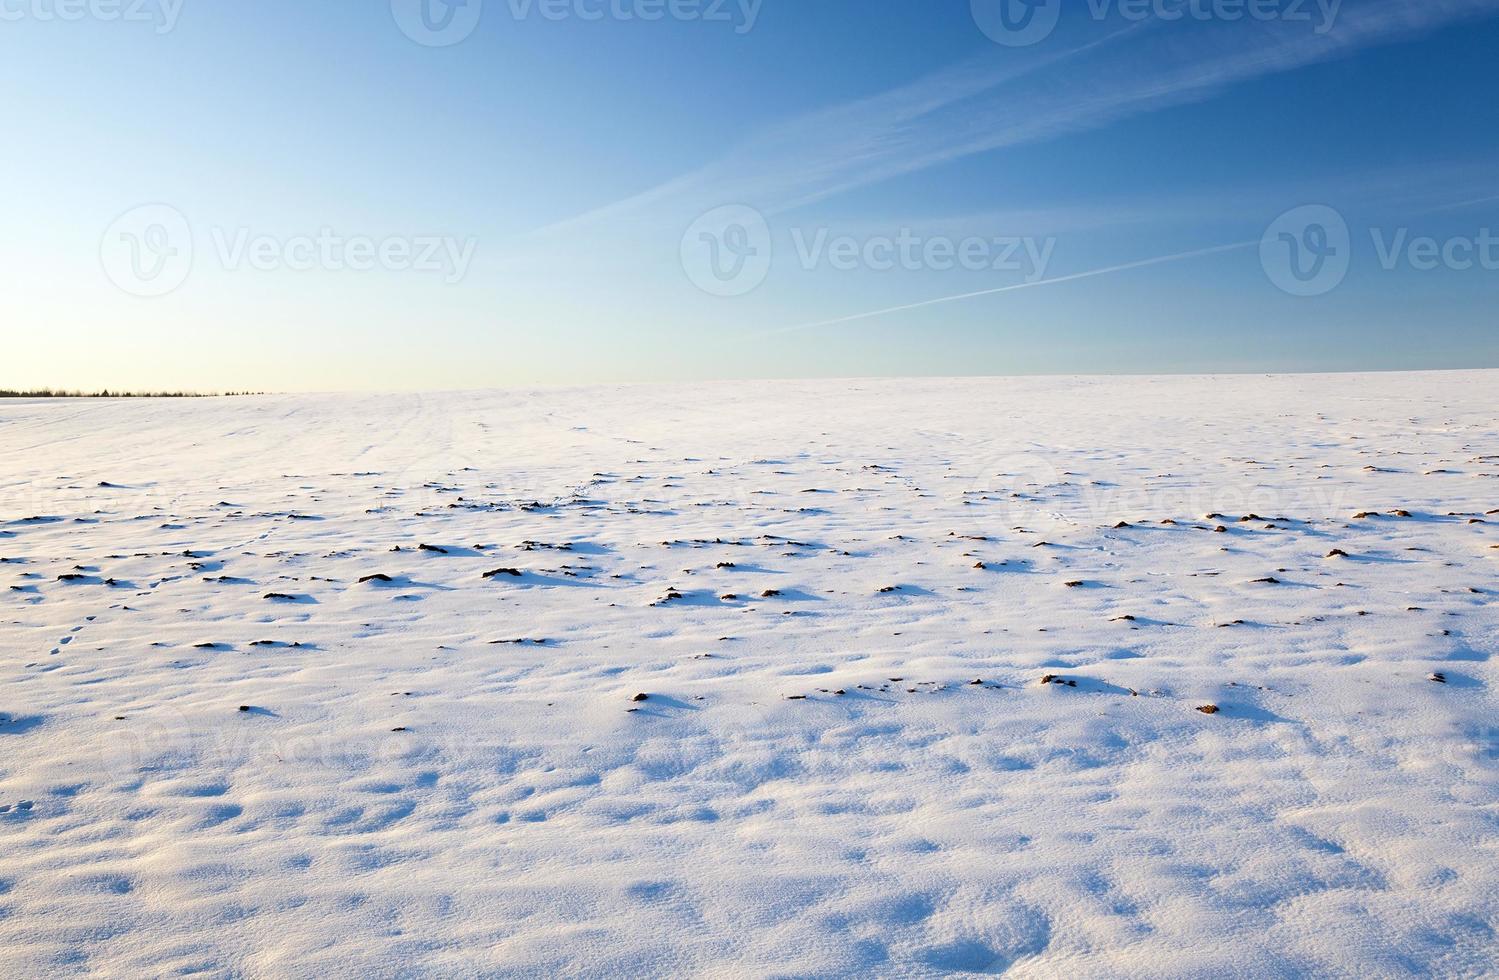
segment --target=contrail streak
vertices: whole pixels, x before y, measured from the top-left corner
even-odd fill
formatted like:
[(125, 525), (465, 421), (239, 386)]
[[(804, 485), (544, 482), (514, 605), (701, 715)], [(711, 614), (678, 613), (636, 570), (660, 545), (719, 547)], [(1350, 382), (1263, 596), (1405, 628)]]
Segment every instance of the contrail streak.
[(805, 330), (815, 329), (968, 299), (1075, 281), (1252, 247), (1258, 247), (1261, 241), (1257, 240), (1222, 245), (1165, 255), (1067, 275), (930, 299), (907, 304), (820, 321), (778, 328), (752, 335), (751, 340)]

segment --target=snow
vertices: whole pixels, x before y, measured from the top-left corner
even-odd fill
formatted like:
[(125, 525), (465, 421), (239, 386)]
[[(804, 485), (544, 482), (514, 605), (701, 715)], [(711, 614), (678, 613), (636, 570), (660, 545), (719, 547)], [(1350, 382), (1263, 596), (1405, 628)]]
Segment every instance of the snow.
[(1009, 970), (1015, 976), (1480, 976), (1499, 972), (1499, 730), (1494, 589), (1499, 550), (1499, 372), (1420, 374), (743, 383), (468, 393), (0, 403), (0, 962), (6, 974), (326, 976), (483, 975), (913, 976)]

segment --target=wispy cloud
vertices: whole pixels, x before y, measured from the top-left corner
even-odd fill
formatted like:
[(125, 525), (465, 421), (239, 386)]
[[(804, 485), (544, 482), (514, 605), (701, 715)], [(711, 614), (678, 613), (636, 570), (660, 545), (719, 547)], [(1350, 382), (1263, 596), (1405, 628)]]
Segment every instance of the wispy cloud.
[(631, 197), (542, 230), (543, 235), (622, 221), (637, 229), (643, 224), (681, 225), (699, 212), (724, 203), (746, 204), (773, 215), (844, 192), (976, 154), (1101, 127), (1138, 114), (1208, 98), (1234, 84), (1331, 60), (1374, 45), (1394, 42), (1468, 18), (1499, 13), (1499, 0), (1375, 0), (1345, 4), (1333, 29), (1319, 34), (1304, 23), (1255, 21), (1183, 23), (1097, 21), (1083, 28), (1092, 35), (1071, 43), (1048, 42), (1029, 49), (1001, 49), (875, 96), (811, 112), (752, 136), (720, 160)]
[[(1365, 207), (1387, 207), (1393, 204), (1405, 207), (1409, 215), (1436, 214), (1499, 201), (1499, 194), (1452, 201), (1451, 195), (1480, 186), (1492, 189), (1496, 181), (1486, 167), (1481, 175), (1471, 165), (1463, 164), (1414, 172), (1407, 168), (1361, 175), (1345, 182), (1340, 195), (1330, 194), (1327, 186), (1319, 188), (1321, 200), (1338, 199)], [(1261, 243), (1253, 239), (1174, 252), (1036, 280), (941, 296), (805, 323), (788, 325), (746, 334), (745, 340), (760, 340), (775, 336), (836, 326), (940, 305), (1112, 275), (1253, 248)], [(1090, 224), (1170, 220), (1173, 205), (1178, 218), (1189, 212), (1205, 213), (1205, 202), (1189, 200), (1120, 207), (1094, 208), (1083, 213), (1098, 219)], [(1270, 207), (1284, 207), (1291, 199), (1282, 192), (1276, 204), (1263, 189), (1239, 188), (1229, 194), (1230, 199), (1248, 206), (1261, 222), (1271, 215)], [(1418, 196), (1404, 192), (1414, 181), (1423, 186)], [(1447, 197), (1440, 203), (1434, 203), (1432, 195), (1445, 190)], [(1040, 212), (1049, 216), (1079, 212)]]
[(773, 336), (833, 326), (976, 298), (1067, 283), (1247, 249), (1259, 245), (1259, 240), (1253, 240), (1201, 248), (1127, 262), (1065, 275), (980, 290), (942, 296), (900, 305), (813, 322), (777, 328), (749, 335), (746, 339), (758, 340)]

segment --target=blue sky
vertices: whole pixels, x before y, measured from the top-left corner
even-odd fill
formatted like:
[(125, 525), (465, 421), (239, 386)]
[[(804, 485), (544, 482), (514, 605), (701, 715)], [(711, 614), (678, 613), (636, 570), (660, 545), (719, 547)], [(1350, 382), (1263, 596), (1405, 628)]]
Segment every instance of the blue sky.
[(908, 2), (836, 0), (470, 0), (466, 10), (429, 0), (336, 4), (183, 0), (0, 0), (0, 80), (5, 87), (3, 385), (368, 390), (802, 376), (1329, 370), (1499, 366), (1499, 246), (1484, 241), (1499, 225), (1499, 108), (1494, 97), (1493, 52), (1499, 49), (1499, 0), (1196, 0), (1175, 17), (1176, 0)]

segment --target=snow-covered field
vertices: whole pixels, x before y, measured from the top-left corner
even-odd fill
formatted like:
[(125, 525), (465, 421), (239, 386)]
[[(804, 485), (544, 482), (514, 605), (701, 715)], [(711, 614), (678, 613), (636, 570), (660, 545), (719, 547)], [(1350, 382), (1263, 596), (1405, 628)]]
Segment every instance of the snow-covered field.
[(499, 975), (901, 976), (1010, 971), (1015, 976), (1493, 976), (1499, 969), (1499, 614), (1499, 371), (1366, 376), (813, 382), (417, 395), (0, 403), (0, 974), (322, 976)]

